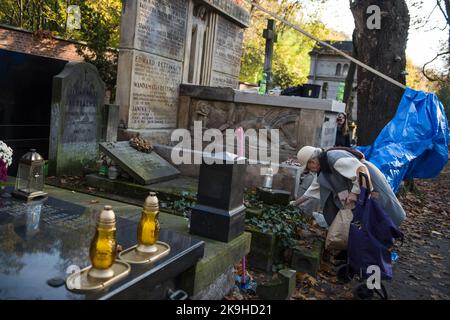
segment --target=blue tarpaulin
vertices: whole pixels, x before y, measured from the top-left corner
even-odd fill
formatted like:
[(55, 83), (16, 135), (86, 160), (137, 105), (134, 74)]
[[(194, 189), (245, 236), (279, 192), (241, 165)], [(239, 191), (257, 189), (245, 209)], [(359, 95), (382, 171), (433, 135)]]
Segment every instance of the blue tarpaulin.
[(414, 90), (407, 87), (399, 105), (396, 115), (383, 129), (373, 144), (365, 147), (357, 147), (360, 151), (364, 153), (366, 158), (380, 169), (395, 192), (397, 192), (402, 181), (411, 178), (432, 178), (438, 175), (448, 161), (448, 143), (450, 136), (448, 123), (443, 105), (435, 94)]

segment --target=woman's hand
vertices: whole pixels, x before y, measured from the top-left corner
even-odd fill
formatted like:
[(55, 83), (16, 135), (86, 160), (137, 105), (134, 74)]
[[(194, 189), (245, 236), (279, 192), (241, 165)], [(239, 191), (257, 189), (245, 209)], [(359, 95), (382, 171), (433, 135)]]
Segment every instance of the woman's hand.
[(302, 196), (301, 197), (295, 200), (290, 202), (289, 204), (292, 205), (299, 205), (306, 201), (308, 198), (309, 197)]
[(345, 204), (347, 207), (355, 205), (356, 202), (358, 198), (358, 195), (352, 192), (350, 192), (345, 202)]

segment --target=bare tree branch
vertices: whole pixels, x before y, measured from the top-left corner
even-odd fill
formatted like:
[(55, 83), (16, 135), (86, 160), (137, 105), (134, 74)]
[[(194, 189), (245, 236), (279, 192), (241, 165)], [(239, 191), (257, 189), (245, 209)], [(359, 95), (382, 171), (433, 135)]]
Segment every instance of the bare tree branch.
[(441, 1), (439, 0), (437, 0), (437, 5), (444, 16), (447, 22), (447, 24), (450, 24), (450, 19), (448, 18), (450, 18), (442, 6)]
[(445, 51), (447, 52), (442, 52), (438, 54), (430, 61), (424, 64), (422, 68), (422, 72), (423, 74), (429, 81), (434, 82), (438, 81), (443, 82), (444, 80), (437, 76), (434, 78), (431, 77), (426, 74), (426, 66), (430, 64), (440, 57), (444, 55), (450, 54), (450, 51)]

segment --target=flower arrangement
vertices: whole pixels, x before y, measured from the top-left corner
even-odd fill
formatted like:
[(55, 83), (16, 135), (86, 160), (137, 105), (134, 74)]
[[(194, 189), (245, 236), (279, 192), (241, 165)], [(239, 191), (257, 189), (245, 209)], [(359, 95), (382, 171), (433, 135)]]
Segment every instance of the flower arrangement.
[(0, 182), (3, 181), (7, 181), (8, 176), (7, 175), (7, 168), (12, 164), (12, 160), (13, 150), (9, 147), (2, 141), (0, 139)]

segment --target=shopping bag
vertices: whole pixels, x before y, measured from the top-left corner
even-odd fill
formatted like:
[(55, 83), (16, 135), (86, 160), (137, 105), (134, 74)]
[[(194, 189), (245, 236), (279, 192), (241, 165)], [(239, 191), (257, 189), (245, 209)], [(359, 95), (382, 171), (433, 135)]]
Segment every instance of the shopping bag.
[[(349, 230), (348, 237), (348, 261), (351, 274), (358, 274), (361, 278), (366, 279), (373, 274), (372, 267), (378, 267), (380, 271), (381, 280), (388, 280), (392, 279), (392, 266), (391, 249), (393, 248), (395, 240), (399, 239), (403, 242), (403, 234), (379, 205), (378, 201), (372, 198), (366, 184), (364, 186), (360, 181), (361, 190), (354, 212), (354, 217)], [(360, 173), (360, 180), (363, 178), (368, 179), (367, 175)]]
[(335, 218), (329, 228), (326, 239), (325, 248), (328, 250), (347, 250), (348, 238), (350, 226), (351, 222), (353, 218), (353, 214), (351, 209), (341, 209), (337, 214)]

